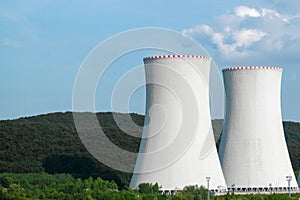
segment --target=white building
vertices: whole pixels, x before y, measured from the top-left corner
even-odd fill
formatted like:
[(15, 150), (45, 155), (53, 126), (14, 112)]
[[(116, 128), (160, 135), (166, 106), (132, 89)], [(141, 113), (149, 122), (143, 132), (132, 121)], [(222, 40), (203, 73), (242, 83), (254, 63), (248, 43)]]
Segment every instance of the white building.
[(212, 130), (209, 103), (209, 94), (208, 87), (211, 63), (211, 58), (204, 56), (169, 55), (167, 56), (156, 56), (144, 58), (147, 87), (146, 88), (146, 114), (145, 125), (148, 125), (144, 129), (134, 174), (131, 181), (130, 187), (137, 188), (140, 183), (157, 183), (161, 186), (161, 190), (166, 191), (180, 190), (189, 185), (207, 186), (207, 177), (210, 177), (209, 182), (209, 188), (216, 190), (226, 188), (225, 182), (218, 157)]
[(288, 191), (288, 184), (287, 177), (291, 177), (290, 184), (292, 190), (297, 190), (298, 186), (292, 167), (284, 135), (281, 112), (281, 83), (282, 69), (273, 67), (236, 67), (223, 70), (224, 81), (226, 97), (226, 111), (219, 153), (223, 171), (228, 187), (241, 192), (261, 192), (270, 190), (284, 192)]

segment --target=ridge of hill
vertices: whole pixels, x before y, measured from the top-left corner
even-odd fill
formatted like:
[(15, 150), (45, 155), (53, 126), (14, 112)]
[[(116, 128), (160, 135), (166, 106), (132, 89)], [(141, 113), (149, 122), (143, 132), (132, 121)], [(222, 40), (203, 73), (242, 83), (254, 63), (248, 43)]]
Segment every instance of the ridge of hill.
[[(109, 181), (114, 180), (121, 188), (128, 185), (132, 174), (118, 171), (110, 168), (101, 163), (88, 153), (81, 141), (76, 131), (73, 119), (72, 112), (66, 112), (64, 113), (52, 113), (30, 117), (26, 117), (14, 120), (0, 120), (0, 173), (8, 172), (17, 173), (35, 173), (44, 172), (53, 174), (60, 173), (67, 173), (77, 178), (99, 177)], [(105, 112), (106, 113), (96, 113), (98, 119), (105, 134), (113, 143), (121, 148), (131, 152), (137, 152), (139, 148), (140, 138), (129, 136), (120, 129), (114, 120), (114, 116), (120, 117), (124, 121), (120, 122), (124, 125), (129, 125), (126, 129), (131, 131), (135, 135), (141, 135), (144, 121), (144, 116), (133, 113), (129, 114)], [(286, 138), (294, 170), (298, 171), (300, 168), (300, 123), (294, 122), (283, 122)], [(223, 120), (213, 120), (212, 122), (216, 140), (217, 142), (221, 133)], [(130, 126), (128, 115), (130, 115), (132, 119), (138, 126)]]

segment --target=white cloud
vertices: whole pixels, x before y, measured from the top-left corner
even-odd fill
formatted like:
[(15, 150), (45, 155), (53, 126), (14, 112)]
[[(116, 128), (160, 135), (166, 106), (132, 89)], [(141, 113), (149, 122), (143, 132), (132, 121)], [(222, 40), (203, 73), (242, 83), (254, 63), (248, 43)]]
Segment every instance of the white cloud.
[(266, 16), (270, 18), (271, 20), (275, 18), (277, 18), (283, 21), (284, 22), (288, 23), (290, 19), (290, 17), (279, 14), (277, 11), (269, 9), (262, 8), (261, 10), (261, 14), (262, 16)]
[(273, 19), (277, 18), (287, 23), (291, 20), (291, 18), (285, 15), (280, 14), (280, 13), (275, 10), (271, 9), (263, 8), (260, 9), (250, 8), (246, 6), (237, 6), (239, 7), (235, 7), (234, 10), (235, 16), (240, 17), (251, 17), (255, 18), (264, 17), (268, 17), (269, 19)]
[(245, 47), (245, 48), (250, 46), (254, 43), (257, 42), (263, 38), (266, 34), (265, 32), (259, 30), (251, 29), (244, 29), (240, 31), (238, 31), (233, 33), (233, 37), (235, 41), (237, 46), (241, 47)]
[(213, 31), (211, 27), (207, 25), (203, 24), (205, 25), (198, 25), (192, 28), (187, 29), (183, 29), (182, 32), (185, 35), (195, 36), (199, 34), (203, 33), (207, 35), (212, 35), (213, 33)]
[(282, 60), (282, 58), (277, 55), (283, 56), (283, 55), (291, 57), (300, 51), (300, 23), (298, 14), (290, 15), (281, 13), (276, 10), (267, 8), (252, 8), (245, 6), (238, 6), (231, 11), (216, 17), (214, 22), (210, 25), (202, 24), (182, 30), (183, 34), (188, 35), (205, 44), (204, 45), (216, 50), (217, 56), (222, 60), (243, 59), (253, 60), (255, 56), (260, 58), (266, 55), (269, 57), (275, 57)]
[[(248, 47), (250, 47), (253, 43), (257, 42), (262, 39), (262, 38), (267, 34), (263, 32), (258, 30), (252, 29), (233, 30), (229, 28), (231, 27), (225, 27), (223, 32), (217, 32), (213, 30), (213, 28), (207, 25), (200, 25), (193, 28), (183, 30), (182, 33), (194, 37), (201, 34), (209, 38), (214, 45), (216, 45), (221, 54), (226, 55), (232, 54), (233, 55), (245, 56), (247, 53), (247, 51), (243, 51)], [(231, 43), (227, 43), (226, 40), (229, 40), (228, 39), (233, 41)]]
[(235, 13), (236, 16), (243, 17), (248, 17), (246, 16), (253, 17), (259, 17), (261, 16), (260, 11), (259, 13), (256, 9), (247, 7), (248, 6), (239, 6), (234, 9)]

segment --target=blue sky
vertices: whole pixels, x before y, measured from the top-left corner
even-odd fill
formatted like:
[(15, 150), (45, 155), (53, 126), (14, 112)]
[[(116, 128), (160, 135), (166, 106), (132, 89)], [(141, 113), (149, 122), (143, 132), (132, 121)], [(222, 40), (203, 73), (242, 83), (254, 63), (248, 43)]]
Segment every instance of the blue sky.
[[(1, 93), (0, 104), (0, 119), (9, 119), (45, 113), (71, 110), (73, 85), (80, 66), (91, 50), (98, 44), (111, 36), (130, 29), (146, 27), (157, 27), (168, 28), (185, 34), (193, 38), (203, 46), (213, 58), (220, 69), (231, 66), (242, 65), (270, 65), (284, 68), (282, 87), (282, 106), (283, 118), (287, 120), (300, 121), (300, 68), (298, 64), (300, 60), (300, 2), (296, 0), (281, 1), (277, 0), (263, 1), (259, 0), (249, 1), (220, 1), (216, 0), (208, 1), (146, 1), (100, 1), (92, 0), (82, 1), (50, 0), (40, 1), (36, 0), (20, 1), (0, 1), (0, 89)], [(134, 112), (143, 113), (144, 105), (143, 88), (133, 96), (130, 110)], [(104, 111), (110, 110), (109, 104), (101, 101), (104, 95), (109, 96), (109, 91), (104, 91), (97, 95), (97, 111)], [(102, 84), (112, 87), (113, 83), (108, 80)], [(142, 58), (140, 60), (133, 64), (142, 64)], [(125, 73), (124, 69), (117, 72), (120, 74)]]

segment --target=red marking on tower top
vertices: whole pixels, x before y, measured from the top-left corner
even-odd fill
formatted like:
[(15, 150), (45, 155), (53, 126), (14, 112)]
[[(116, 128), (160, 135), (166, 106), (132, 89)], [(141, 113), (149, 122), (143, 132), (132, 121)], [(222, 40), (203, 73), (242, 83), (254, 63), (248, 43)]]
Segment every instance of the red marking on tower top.
[(226, 71), (241, 70), (274, 70), (283, 71), (283, 68), (278, 67), (266, 66), (239, 66), (237, 67), (232, 67), (223, 69), (222, 71)]
[(210, 57), (208, 56), (191, 55), (183, 55), (180, 54), (176, 55), (159, 55), (147, 57), (146, 57), (142, 60), (158, 59), (174, 58), (191, 58), (206, 59), (210, 59)]

